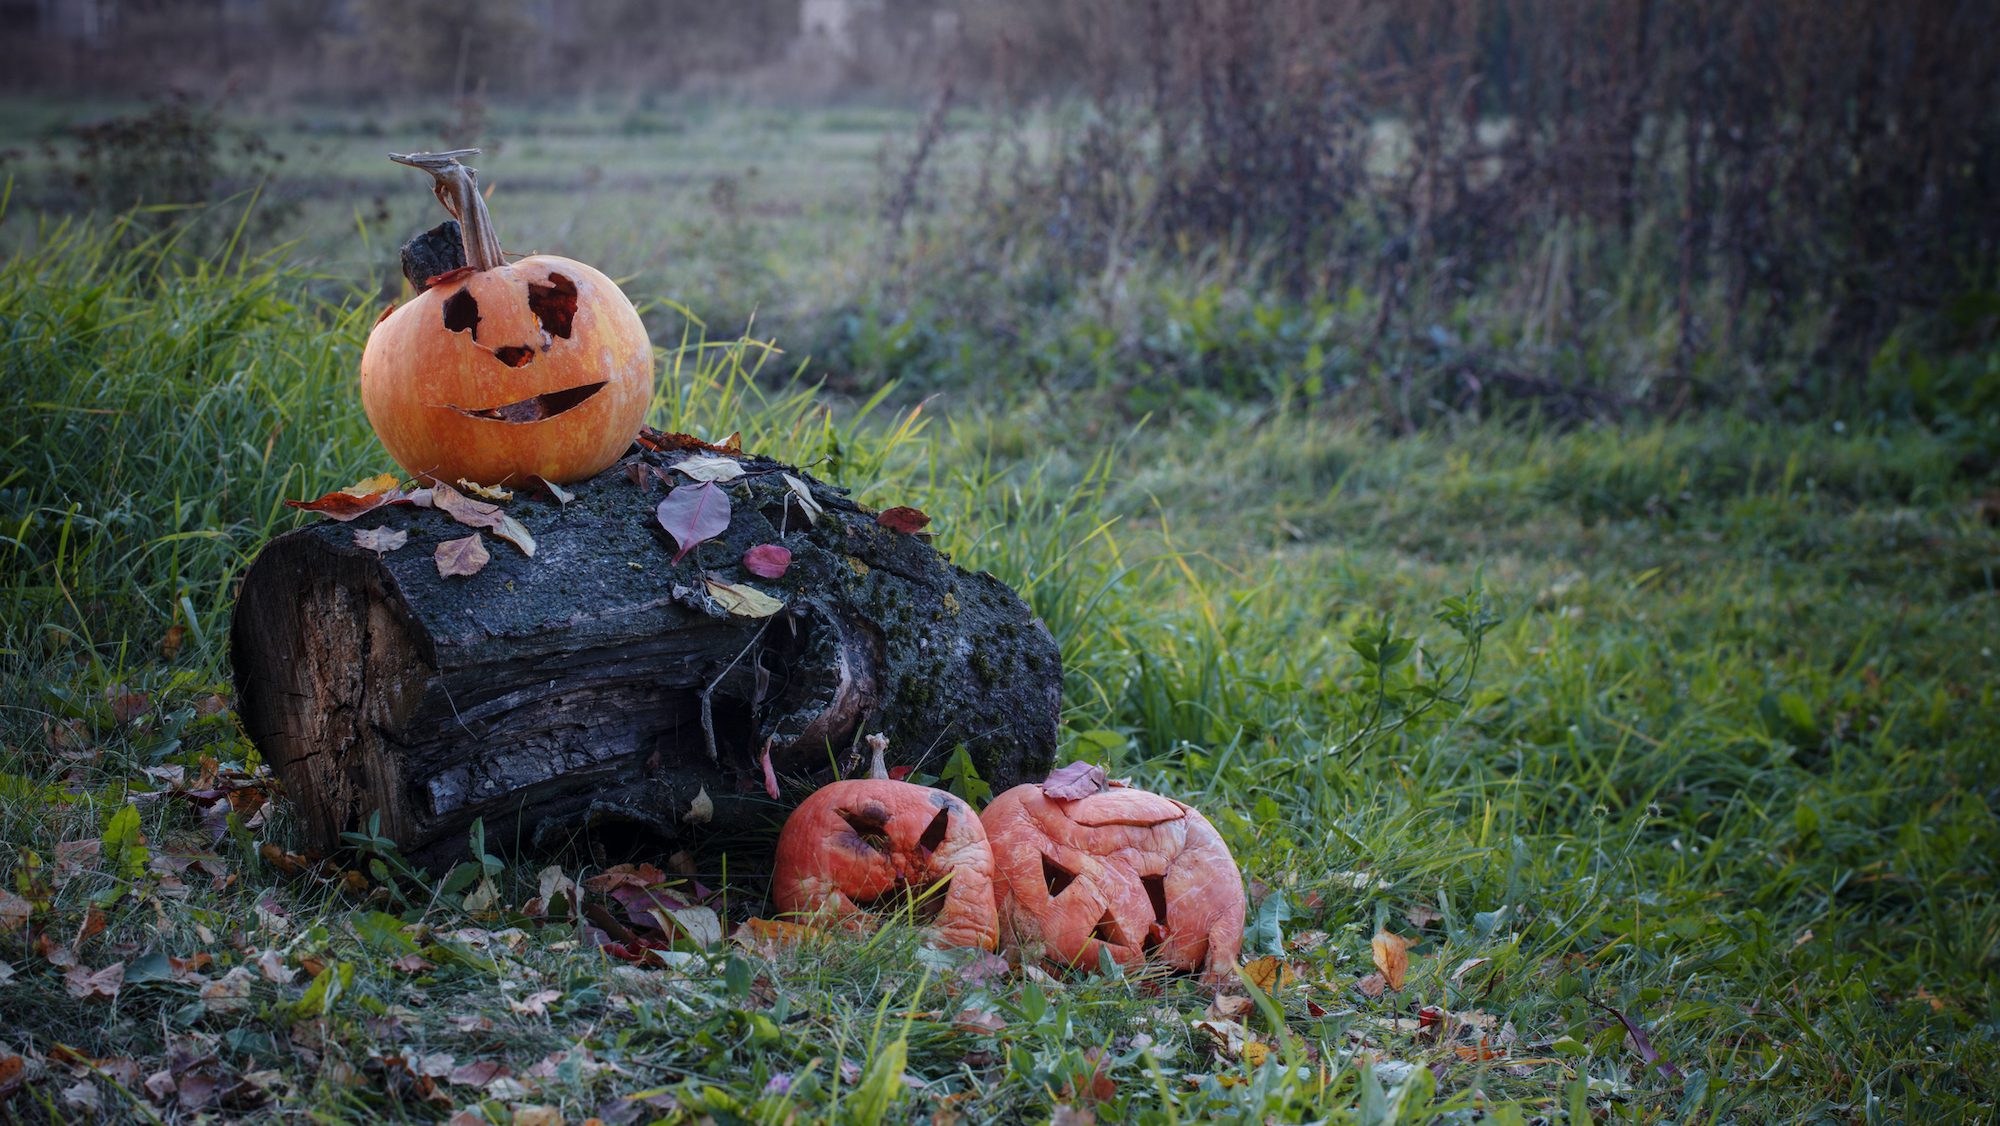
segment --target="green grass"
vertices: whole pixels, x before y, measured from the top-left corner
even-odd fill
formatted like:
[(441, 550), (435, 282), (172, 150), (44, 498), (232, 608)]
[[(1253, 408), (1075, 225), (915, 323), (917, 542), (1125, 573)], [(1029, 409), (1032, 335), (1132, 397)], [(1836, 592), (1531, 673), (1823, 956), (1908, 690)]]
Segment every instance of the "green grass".
[[(1308, 977), (1245, 1020), (1278, 1053), (1260, 1069), (1213, 1053), (1192, 1023), (1207, 1003), (1191, 983), (1100, 975), (977, 983), (902, 927), (791, 952), (690, 954), (671, 970), (633, 970), (579, 943), (570, 928), (475, 919), (439, 904), (402, 911), (403, 937), (370, 914), (395, 905), (271, 866), (255, 845), (294, 843), (286, 818), (223, 840), (226, 887), (188, 876), (184, 896), (109, 857), (62, 875), (55, 842), (99, 838), (149, 766), (252, 759), (232, 716), (201, 704), (224, 686), (231, 587), (262, 541), (301, 519), (280, 505), (387, 468), (352, 398), (359, 349), (376, 312), (387, 237), (362, 261), (122, 249), (102, 223), (28, 231), (41, 217), (14, 211), (0, 274), (0, 377), (9, 423), (0, 479), (0, 888), (56, 885), (28, 927), (0, 933), (0, 1052), (36, 1060), (15, 1113), (77, 1118), (65, 1090), (89, 1090), (112, 1120), (187, 1117), (126, 1081), (192, 1059), (243, 1114), (260, 1089), (301, 1120), (435, 1120), (472, 1105), (499, 1122), (520, 1106), (693, 1121), (865, 1120), (872, 1097), (896, 1120), (1041, 1121), (1099, 1064), (1116, 1087), (1099, 1122), (1466, 1120), (1762, 1121), (1990, 1121), (2000, 1060), (2000, 902), (1995, 902), (2000, 535), (1975, 506), (1994, 483), (1953, 429), (1887, 421), (1764, 423), (1728, 416), (1568, 430), (1451, 420), (1400, 439), (1325, 403), (1174, 398), (1136, 422), (1115, 394), (1008, 392), (909, 410), (852, 403), (792, 381), (799, 357), (681, 338), (674, 288), (642, 275), (630, 287), (665, 344), (655, 421), (808, 462), (877, 503), (915, 503), (934, 515), (941, 548), (1018, 586), (1056, 633), (1066, 658), (1069, 750), (1207, 809), (1225, 836)], [(1464, 701), (1391, 729), (1369, 721), (1374, 684), (1351, 643), (1391, 619), (1435, 672), (1464, 653), (1436, 607), (1474, 587), (1497, 614)], [(210, 952), (212, 982), (133, 981), (113, 1001), (73, 999), (30, 933), (70, 945), (98, 900), (107, 926), (77, 948), (88, 967)], [(1464, 1059), (1412, 1027), (1420, 1005), (1492, 1015), (1530, 1066)], [(1406, 988), (1374, 998), (1357, 989), (1378, 926), (1417, 938)], [(209, 847), (187, 806), (149, 801), (138, 826), (154, 855)], [(761, 910), (763, 855), (708, 856), (734, 921)], [(504, 1062), (517, 1086), (490, 1090), (411, 1077), (437, 1055)], [(1630, 1015), (1682, 1077), (1647, 1070), (1603, 1004)], [(508, 903), (534, 896), (535, 858), (502, 876)], [(417, 975), (388, 966), (409, 941), (437, 966)], [(863, 144), (863, 131), (802, 131), (800, 144)], [(141, 717), (120, 723), (111, 696), (145, 694)], [(268, 949), (297, 977), (271, 981), (253, 964)], [(998, 1032), (955, 1024), (966, 1008), (998, 1014)], [(61, 1063), (62, 1043), (99, 1062), (88, 1077)], [(171, 660), (159, 644), (176, 623), (190, 628)], [(548, 208), (521, 221), (564, 230)]]

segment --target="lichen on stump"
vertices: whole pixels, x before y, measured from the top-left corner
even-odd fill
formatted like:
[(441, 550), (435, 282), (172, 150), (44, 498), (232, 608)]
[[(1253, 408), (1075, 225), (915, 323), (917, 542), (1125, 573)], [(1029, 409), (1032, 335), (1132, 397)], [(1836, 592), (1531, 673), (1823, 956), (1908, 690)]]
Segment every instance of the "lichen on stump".
[[(728, 530), (681, 559), (653, 515), (680, 452), (639, 451), (576, 488), (568, 505), (518, 496), (505, 507), (539, 542), (534, 558), (489, 535), (490, 562), (472, 577), (440, 577), (433, 550), (472, 531), (434, 508), (385, 506), (348, 523), (322, 522), (273, 539), (246, 574), (231, 634), (241, 715), (251, 738), (284, 781), (311, 843), (326, 849), (378, 811), (384, 832), (420, 863), (437, 864), (461, 854), (471, 821), (484, 818), (488, 839), (545, 849), (583, 838), (615, 850), (773, 824), (787, 806), (766, 797), (762, 752), (795, 796), (831, 776), (860, 768), (862, 731), (886, 731), (903, 761), (936, 765), (960, 743), (996, 790), (1045, 772), (1055, 752), (1061, 658), (1046, 628), (1003, 582), (955, 567), (923, 538), (886, 529), (837, 489), (767, 458), (742, 457), (746, 475), (723, 484), (733, 508)], [(769, 619), (733, 615), (710, 595), (703, 578), (753, 585), (787, 604)], [(771, 542), (790, 548), (793, 562), (779, 579), (753, 578), (739, 564), (748, 548)], [(408, 543), (384, 556), (355, 544), (355, 532), (385, 526), (407, 531)], [(824, 514), (808, 525), (781, 473), (804, 480)]]

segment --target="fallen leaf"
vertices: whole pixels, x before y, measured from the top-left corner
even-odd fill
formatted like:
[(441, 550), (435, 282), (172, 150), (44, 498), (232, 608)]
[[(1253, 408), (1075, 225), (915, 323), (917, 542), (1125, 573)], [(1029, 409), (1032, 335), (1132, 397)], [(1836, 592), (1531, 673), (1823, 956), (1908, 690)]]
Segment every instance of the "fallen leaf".
[(684, 822), (695, 824), (706, 824), (711, 820), (714, 812), (714, 801), (706, 792), (705, 786), (700, 786), (696, 796), (691, 800), (687, 811), (682, 818)]
[(727, 493), (709, 481), (697, 484), (672, 489), (656, 508), (656, 519), (664, 530), (673, 538), (679, 549), (671, 561), (677, 563), (697, 546), (725, 532), (731, 521), (730, 502)]
[(1194, 1029), (1206, 1036), (1212, 1048), (1228, 1058), (1241, 1058), (1246, 1043), (1249, 1039), (1248, 1031), (1244, 1025), (1234, 1020), (1201, 1019), (1193, 1022)]
[(1110, 787), (1104, 769), (1092, 763), (1077, 761), (1052, 771), (1041, 785), (1042, 792), (1049, 798), (1064, 800), (1073, 800), (1104, 792)]
[(391, 968), (406, 974), (417, 974), (436, 968), (435, 964), (417, 953), (408, 953), (396, 959), (390, 963)]
[(1249, 1013), (1254, 1004), (1246, 994), (1222, 993), (1216, 995), (1211, 1001), (1204, 1014), (1205, 1019), (1216, 1021), (1233, 1021)]
[(1247, 982), (1266, 994), (1274, 994), (1298, 981), (1298, 974), (1280, 958), (1269, 954), (1253, 960), (1242, 967), (1243, 976)]
[(440, 577), (469, 576), (477, 574), (490, 559), (490, 554), (484, 546), (482, 538), (478, 531), (469, 536), (440, 543), (433, 554)]
[(460, 489), (466, 493), (484, 500), (494, 502), (504, 502), (513, 499), (513, 492), (501, 486), (487, 486), (460, 477), (456, 482)]
[(285, 500), (286, 506), (312, 512), (340, 522), (349, 522), (389, 502), (390, 494), (382, 493), (360, 496), (345, 492), (332, 492), (312, 501)]
[(1380, 998), (1387, 989), (1387, 980), (1381, 972), (1373, 972), (1358, 978), (1355, 984), (1357, 989), (1366, 996), (1372, 998)]
[(0, 1055), (0, 1103), (3, 1103), (25, 1085), (26, 1060), (21, 1055)]
[(670, 932), (676, 928), (690, 940), (704, 949), (714, 948), (723, 941), (724, 935), (719, 915), (710, 907), (695, 905), (682, 907), (656, 907), (651, 911), (662, 930)]
[(376, 552), (379, 556), (398, 549), (408, 542), (408, 533), (404, 530), (385, 527), (376, 527), (365, 529), (358, 529), (353, 534), (354, 543), (359, 548)]
[(513, 1126), (563, 1126), (564, 1118), (556, 1107), (539, 1104), (515, 1104), (510, 1109)]
[(745, 471), (740, 462), (730, 457), (703, 453), (690, 455), (669, 468), (681, 473), (693, 480), (701, 482), (727, 482), (743, 476)]
[(980, 951), (958, 970), (958, 977), (970, 988), (983, 988), (1004, 980), (1011, 968), (1005, 958), (990, 952)]
[(341, 491), (359, 497), (377, 495), (396, 489), (401, 479), (392, 473), (380, 473), (360, 480)]
[(782, 609), (784, 603), (748, 585), (727, 583), (713, 578), (705, 578), (705, 584), (709, 594), (731, 614), (754, 618), (768, 617)]
[(977, 1009), (963, 1009), (953, 1019), (953, 1025), (956, 1030), (978, 1034), (990, 1034), (1002, 1031), (1007, 1027), (1007, 1022), (998, 1014), (989, 1010)]
[(1625, 1012), (1586, 996), (1590, 1003), (1615, 1017), (1622, 1025), (1635, 1049), (1647, 1066), (1645, 1070), (1658, 1069), (1665, 1077), (1679, 1079), (1684, 1074), (1680, 1068), (1660, 1055), (1651, 1043), (1648, 1033)]
[(762, 544), (750, 548), (743, 557), (742, 566), (753, 575), (768, 579), (781, 578), (789, 568), (793, 554), (785, 547), (773, 544)]
[(744, 947), (769, 946), (774, 947), (787, 946), (807, 941), (818, 934), (811, 926), (786, 920), (775, 920), (753, 917), (741, 923), (731, 935), (731, 941)]
[(539, 475), (532, 475), (529, 479), (530, 484), (539, 491), (545, 492), (561, 506), (565, 506), (575, 499), (575, 493)]
[(809, 487), (805, 482), (788, 472), (781, 475), (783, 481), (792, 494), (795, 501), (810, 525), (814, 524), (823, 512), (823, 508), (813, 496)]
[(1450, 980), (1456, 983), (1461, 981), (1466, 974), (1481, 965), (1489, 963), (1491, 959), (1484, 957), (1470, 957), (1465, 959), (1454, 968), (1450, 975)]
[(447, 1081), (453, 1085), (479, 1087), (484, 1088), (495, 1081), (511, 1074), (505, 1064), (498, 1061), (488, 1060), (474, 1060), (458, 1066), (449, 1073)]
[(1406, 910), (1404, 916), (1413, 928), (1420, 930), (1431, 923), (1441, 921), (1443, 916), (1437, 909), (1425, 904), (1415, 904)]
[(1399, 991), (1403, 988), (1408, 968), (1408, 940), (1387, 930), (1378, 930), (1371, 941), (1371, 945), (1374, 963), (1384, 976), (1389, 989)]
[(541, 990), (517, 1001), (510, 1001), (509, 1006), (516, 1014), (536, 1016), (545, 1015), (547, 1011), (547, 1005), (563, 996), (560, 990)]
[(0, 934), (18, 929), (27, 923), (32, 913), (32, 905), (30, 901), (8, 890), (0, 889)]
[(177, 656), (184, 644), (188, 631), (185, 624), (175, 623), (166, 631), (160, 643), (160, 652), (163, 659), (171, 661)]
[(267, 981), (281, 985), (289, 984), (296, 978), (296, 971), (286, 964), (282, 953), (275, 949), (267, 949), (256, 957), (255, 963), (260, 973)]
[(432, 486), (432, 505), (465, 526), (492, 530), (498, 536), (511, 542), (528, 557), (534, 557), (538, 545), (525, 527), (497, 506), (469, 498), (447, 485), (438, 483)]
[(913, 534), (922, 530), (930, 521), (930, 517), (918, 509), (904, 506), (897, 506), (885, 510), (877, 515), (876, 521), (879, 525), (898, 533)]
[(1306, 930), (1291, 935), (1285, 944), (1294, 951), (1300, 953), (1309, 953), (1322, 947), (1330, 938), (1328, 932), (1321, 930)]
[(115, 962), (95, 972), (82, 965), (71, 966), (65, 974), (65, 988), (69, 995), (78, 999), (102, 998), (107, 1000), (116, 997), (124, 980), (125, 966), (124, 962)]

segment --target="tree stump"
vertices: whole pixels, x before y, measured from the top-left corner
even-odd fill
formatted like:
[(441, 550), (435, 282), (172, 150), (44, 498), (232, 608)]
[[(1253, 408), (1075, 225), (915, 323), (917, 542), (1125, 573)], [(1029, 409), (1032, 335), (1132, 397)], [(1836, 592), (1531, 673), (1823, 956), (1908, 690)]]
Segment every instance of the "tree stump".
[[(433, 549), (474, 532), (433, 507), (383, 506), (348, 523), (326, 521), (279, 536), (263, 549), (244, 579), (231, 632), (240, 713), (250, 737), (281, 778), (314, 847), (329, 849), (379, 811), (382, 829), (412, 860), (435, 867), (462, 855), (471, 821), (483, 817), (488, 841), (544, 850), (581, 840), (622, 857), (641, 847), (763, 829), (813, 786), (861, 767), (860, 735), (887, 732), (893, 760), (938, 769), (960, 744), (995, 790), (1045, 774), (1056, 748), (1061, 660), (1049, 631), (999, 579), (955, 567), (921, 536), (890, 530), (835, 488), (764, 457), (739, 457), (746, 474), (721, 484), (732, 505), (728, 529), (681, 559), (654, 514), (668, 486), (691, 487), (671, 469), (688, 451), (644, 448), (576, 489), (569, 504), (518, 495), (504, 507), (539, 543), (534, 558), (487, 532), (490, 562), (474, 576), (441, 577)], [(751, 585), (785, 604), (764, 619), (736, 615), (715, 600), (704, 578)], [(793, 561), (779, 579), (753, 578), (740, 563), (747, 548), (768, 542), (789, 548)], [(384, 555), (356, 544), (356, 533), (373, 527), (407, 531), (407, 544)], [(803, 483), (822, 512), (811, 524), (784, 473)], [(766, 749), (786, 800), (766, 795)]]

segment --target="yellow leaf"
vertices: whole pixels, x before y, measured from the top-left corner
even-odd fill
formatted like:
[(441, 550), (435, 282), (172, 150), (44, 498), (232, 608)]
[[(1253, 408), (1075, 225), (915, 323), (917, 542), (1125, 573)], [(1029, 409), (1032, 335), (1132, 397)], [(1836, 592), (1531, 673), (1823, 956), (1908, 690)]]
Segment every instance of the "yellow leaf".
[(1275, 994), (1284, 988), (1296, 982), (1298, 975), (1284, 962), (1276, 956), (1267, 955), (1255, 959), (1243, 966), (1242, 972), (1248, 983), (1267, 994)]
[(514, 494), (504, 487), (483, 485), (460, 477), (457, 481), (458, 486), (467, 493), (488, 501), (501, 502), (511, 500)]
[(732, 584), (709, 578), (705, 582), (709, 594), (732, 614), (755, 618), (768, 617), (783, 608), (783, 603), (767, 594), (745, 584)]
[(396, 488), (401, 481), (395, 474), (382, 473), (358, 481), (341, 491), (354, 496), (369, 496), (379, 494)]
[(1399, 990), (1403, 988), (1408, 968), (1408, 940), (1387, 930), (1378, 930), (1371, 941), (1374, 963), (1383, 975), (1390, 990)]
[(1244, 1043), (1242, 1049), (1242, 1060), (1253, 1068), (1260, 1066), (1272, 1055), (1272, 1048), (1268, 1045), (1258, 1041), (1250, 1040)]

